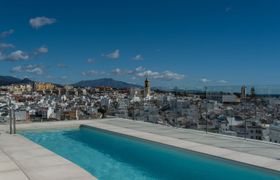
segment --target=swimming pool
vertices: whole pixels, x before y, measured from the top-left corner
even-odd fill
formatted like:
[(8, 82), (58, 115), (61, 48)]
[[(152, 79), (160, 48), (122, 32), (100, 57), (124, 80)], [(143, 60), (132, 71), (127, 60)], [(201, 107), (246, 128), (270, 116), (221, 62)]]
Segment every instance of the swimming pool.
[(107, 132), (93, 128), (83, 126), (78, 129), (39, 131), (31, 131), (21, 132), (22, 135), (69, 160), (75, 163), (89, 172), (99, 179), (109, 180), (116, 179), (175, 179), (204, 180), (208, 179), (219, 180), (225, 179), (230, 180), (239, 180), (243, 179), (250, 180), (252, 179), (257, 180), (280, 180), (279, 174), (273, 173), (250, 167), (217, 159), (191, 152), (183, 151), (165, 146)]

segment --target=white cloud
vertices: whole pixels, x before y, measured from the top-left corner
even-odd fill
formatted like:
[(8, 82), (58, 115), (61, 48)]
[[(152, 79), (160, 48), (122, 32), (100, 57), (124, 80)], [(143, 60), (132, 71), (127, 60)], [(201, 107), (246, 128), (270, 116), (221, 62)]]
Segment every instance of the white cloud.
[(29, 55), (26, 53), (20, 50), (16, 50), (18, 51), (15, 51), (9, 54), (6, 58), (6, 60), (15, 61), (25, 60), (29, 59)]
[(135, 70), (136, 72), (145, 71), (145, 68), (141, 66), (137, 67)]
[(31, 53), (29, 53), (31, 59), (32, 58), (33, 58), (39, 55), (48, 53), (49, 50), (47, 46), (42, 46), (38, 48)]
[(1, 43), (0, 44), (0, 50), (3, 49), (14, 48), (15, 46), (13, 44)]
[(38, 75), (42, 75), (43, 73), (43, 72), (42, 68), (38, 67), (34, 67), (36, 68), (26, 70), (26, 72)]
[(203, 78), (199, 80), (203, 83), (211, 82), (212, 81), (206, 78)]
[(64, 76), (66, 75), (60, 77), (61, 80), (65, 80), (68, 79), (68, 76)]
[(48, 52), (48, 48), (46, 46), (42, 46), (36, 50), (38, 51), (36, 52), (41, 53), (47, 53)]
[(120, 51), (121, 50), (117, 49), (113, 52), (105, 55), (105, 56), (110, 59), (118, 59), (120, 56)]
[(11, 72), (16, 73), (18, 73), (22, 71), (22, 67), (20, 66), (16, 66), (12, 68), (11, 71)]
[(169, 71), (157, 72), (149, 70), (146, 70), (144, 67), (140, 66), (136, 68), (134, 69), (136, 70), (125, 70), (118, 68), (112, 70), (112, 75), (116, 75), (120, 76), (127, 75), (134, 77), (135, 80), (138, 77), (142, 78), (144, 77), (148, 77), (152, 79), (157, 79), (170, 81), (171, 80), (180, 80), (186, 77), (184, 76), (186, 75), (176, 73)]
[(49, 18), (42, 16), (43, 17), (38, 17), (32, 18), (29, 20), (29, 24), (30, 24), (32, 28), (36, 28), (37, 29), (46, 25), (50, 25), (55, 23), (56, 21), (57, 20), (53, 18)]
[(220, 83), (225, 84), (229, 82), (225, 80), (224, 80), (219, 80), (218, 83)]
[(94, 64), (95, 62), (95, 60), (91, 58), (88, 58), (86, 62), (89, 64)]
[(6, 57), (1, 51), (0, 53), (0, 60), (5, 60), (6, 58)]
[(141, 72), (136, 75), (139, 77), (146, 77), (155, 78), (155, 80), (158, 76), (159, 78), (160, 73), (158, 72), (154, 72), (150, 70), (146, 70), (148, 71)]
[(135, 77), (136, 73), (138, 73), (146, 70), (145, 69), (145, 68), (141, 66), (138, 67), (134, 69), (136, 70), (122, 70), (122, 75), (126, 75), (126, 74), (130, 75), (134, 75)]
[(13, 31), (15, 30), (11, 29), (0, 33), (0, 37), (3, 38), (7, 37), (13, 34), (15, 32)]
[(115, 68), (117, 69), (112, 70), (112, 73), (115, 75), (122, 75), (127, 73), (119, 68)]
[(110, 74), (104, 71), (99, 72), (100, 75), (104, 75), (109, 76)]
[(131, 59), (138, 61), (139, 61), (144, 59), (141, 54), (139, 54), (137, 55)]
[(38, 75), (42, 75), (44, 72), (43, 68), (37, 65), (27, 65), (25, 66), (16, 66), (11, 69), (11, 72), (14, 73), (28, 73)]
[[(35, 57), (40, 54), (44, 54), (48, 52), (48, 48), (44, 46), (41, 46), (41, 47), (30, 53), (25, 52), (21, 50), (17, 50), (10, 53), (9, 54), (7, 53), (0, 52), (0, 60), (13, 61), (18, 61), (31, 59)], [(0, 50), (3, 49), (10, 48), (14, 48), (14, 45), (12, 44), (0, 43)]]
[(148, 77), (152, 79), (158, 79), (171, 81), (169, 80), (180, 80), (185, 78), (185, 75), (176, 73), (169, 71), (160, 72), (156, 72), (149, 70), (141, 72), (140, 72), (136, 74), (139, 77)]
[(185, 78), (185, 75), (176, 73), (169, 71), (164, 71), (162, 74), (163, 79), (170, 80), (180, 80)]
[(82, 71), (82, 75), (87, 76), (105, 75), (108, 76), (128, 76), (134, 80), (138, 78), (149, 77), (147, 78), (156, 79), (169, 81), (174, 80), (181, 80), (185, 78), (185, 75), (176, 73), (171, 71), (155, 72), (156, 71), (146, 70), (144, 67), (140, 66), (132, 70), (128, 70), (117, 68), (113, 69), (110, 73), (103, 72), (99, 72), (94, 70), (83, 72)]
[(99, 74), (99, 72), (95, 70), (89, 70), (91, 71), (82, 72), (82, 75), (85, 76), (95, 76)]

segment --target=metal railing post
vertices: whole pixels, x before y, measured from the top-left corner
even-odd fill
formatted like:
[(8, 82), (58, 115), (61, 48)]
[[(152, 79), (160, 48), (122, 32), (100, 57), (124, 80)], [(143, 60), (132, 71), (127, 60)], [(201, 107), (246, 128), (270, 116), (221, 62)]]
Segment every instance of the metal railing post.
[(16, 122), (15, 111), (13, 111), (13, 134), (16, 134)]
[(13, 117), (12, 110), (11, 108), (9, 109), (10, 113), (10, 117), (9, 122), (10, 133), (11, 135), (13, 131), (12, 128), (12, 123), (13, 119), (12, 115)]

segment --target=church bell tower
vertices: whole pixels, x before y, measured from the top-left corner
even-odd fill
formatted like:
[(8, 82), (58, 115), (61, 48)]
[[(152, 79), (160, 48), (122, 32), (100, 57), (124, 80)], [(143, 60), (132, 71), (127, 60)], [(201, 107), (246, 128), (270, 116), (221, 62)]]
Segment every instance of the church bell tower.
[(151, 93), (150, 86), (150, 81), (146, 78), (145, 82), (144, 83), (144, 97), (146, 97), (150, 96), (150, 91)]

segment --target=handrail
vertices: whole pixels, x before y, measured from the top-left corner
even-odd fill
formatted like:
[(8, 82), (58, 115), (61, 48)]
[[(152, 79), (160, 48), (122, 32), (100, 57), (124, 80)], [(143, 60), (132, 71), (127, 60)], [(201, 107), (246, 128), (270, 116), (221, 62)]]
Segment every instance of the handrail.
[(10, 120), (9, 125), (10, 127), (9, 126), (10, 132), (10, 134), (16, 134), (16, 123), (15, 112), (12, 106), (11, 105), (11, 99), (9, 99), (9, 109), (10, 113), (9, 111), (10, 115)]
[(11, 135), (13, 132), (13, 128), (12, 123), (13, 119), (12, 114), (12, 110), (10, 107), (9, 111), (10, 117), (9, 121), (10, 133)]
[(15, 111), (13, 111), (13, 134), (16, 134), (16, 124)]

